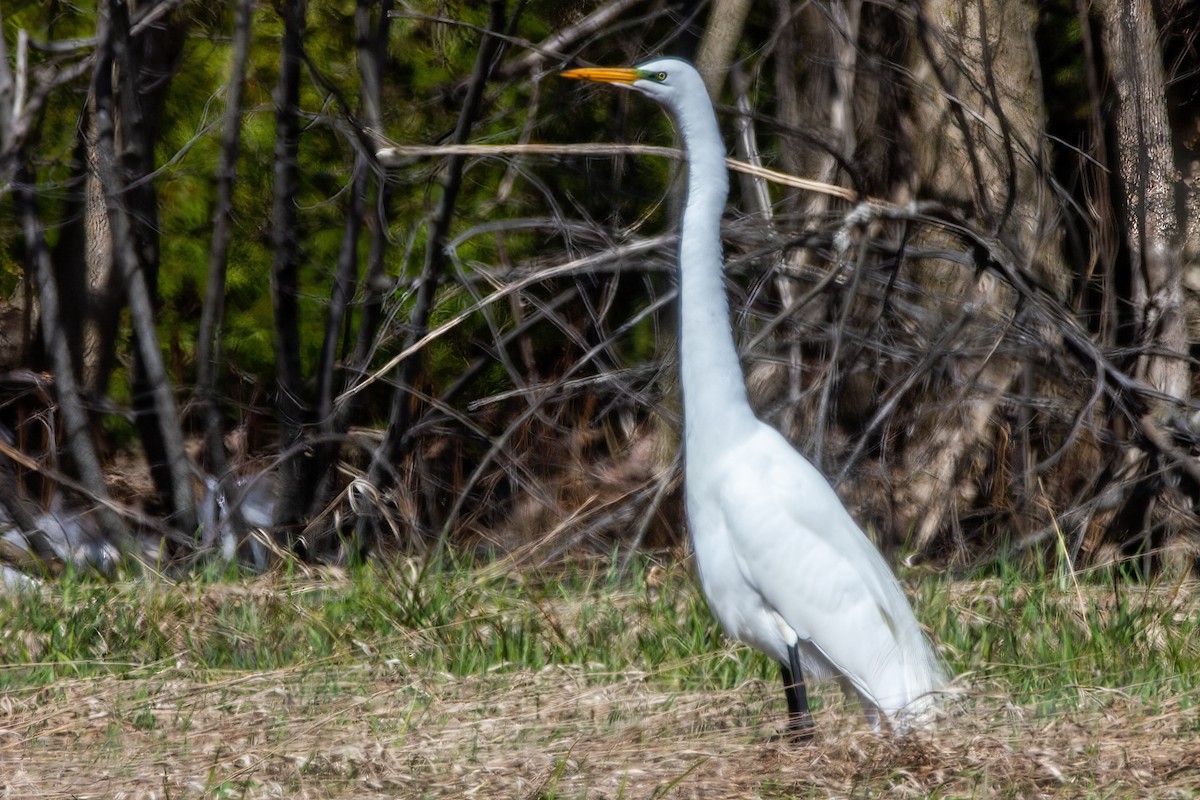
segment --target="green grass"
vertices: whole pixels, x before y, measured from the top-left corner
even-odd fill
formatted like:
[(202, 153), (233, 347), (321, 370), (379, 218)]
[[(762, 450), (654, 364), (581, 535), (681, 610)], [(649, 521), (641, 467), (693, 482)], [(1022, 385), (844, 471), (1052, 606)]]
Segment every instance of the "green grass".
[(921, 617), (935, 632), (956, 672), (968, 674), (974, 684), (1007, 691), (1016, 705), (1042, 705), (1047, 712), (1100, 700), (1110, 689), (1150, 700), (1160, 696), (1192, 693), (1200, 683), (1200, 606), (1192, 585), (1143, 584), (1115, 574), (1076, 578), (1061, 575), (1029, 574), (1005, 567), (997, 575), (975, 583), (954, 585), (931, 580), (923, 585), (915, 602)]
[(987, 578), (957, 582), (933, 573), (910, 579), (915, 607), (968, 692), (963, 710), (925, 742), (869, 736), (855, 703), (844, 703), (835, 687), (815, 687), (819, 745), (798, 750), (768, 739), (783, 724), (777, 667), (762, 655), (723, 639), (687, 566), (646, 559), (623, 571), (601, 563), (538, 573), (504, 564), (423, 566), (414, 560), (314, 572), (295, 566), (261, 578), (205, 574), (181, 583), (153, 578), (118, 582), (68, 574), (34, 594), (0, 596), (0, 711), (6, 732), (0, 753), (25, 765), (22, 787), (64, 781), (84, 796), (161, 789), (179, 797), (391, 797), (424, 783), (426, 797), (461, 797), (467, 784), (543, 798), (677, 796), (817, 797), (910, 794), (935, 797), (1141, 797), (1194, 784), (1200, 767), (1191, 757), (1200, 721), (1195, 709), (1200, 671), (1200, 602), (1189, 587), (1141, 584), (1127, 578), (1080, 578), (1005, 567)]
[(109, 582), (89, 576), (67, 575), (37, 593), (0, 596), (0, 618), (6, 620), (0, 640), (0, 687), (48, 685), (62, 678), (135, 673), (181, 662), (200, 670), (262, 671), (318, 664), (331, 665), (379, 661), (409, 669), (463, 676), (494, 670), (540, 669), (552, 664), (585, 666), (600, 676), (634, 668), (660, 672), (661, 679), (684, 686), (709, 685), (732, 686), (765, 664), (750, 654), (692, 668), (696, 655), (721, 649), (721, 638), (690, 576), (681, 569), (660, 570), (662, 585), (648, 586), (646, 563), (627, 571), (584, 569), (548, 579), (529, 578), (495, 564), (477, 569), (452, 565), (435, 568), (405, 561), (390, 567), (375, 563), (351, 570), (304, 575), (297, 571), (239, 581), (209, 575), (178, 583), (159, 580)]
[[(134, 674), (182, 663), (198, 670), (255, 671), (379, 662), (404, 670), (465, 676), (494, 671), (539, 670), (549, 665), (579, 665), (598, 681), (633, 670), (649, 672), (660, 685), (682, 690), (731, 688), (753, 678), (775, 680), (777, 667), (763, 656), (724, 642), (689, 570), (640, 560), (627, 570), (591, 566), (532, 576), (502, 564), (433, 566), (403, 561), (313, 574), (294, 570), (242, 581), (209, 574), (176, 584), (163, 580), (111, 582), (72, 574), (48, 584), (41, 593), (0, 596), (0, 688), (48, 686), (59, 679)], [(1016, 704), (1040, 704), (1048, 711), (1093, 699), (1110, 688), (1148, 697), (1194, 690), (1200, 673), (1200, 618), (1189, 590), (1142, 585), (1123, 579), (1075, 582), (1003, 568), (994, 578), (958, 584), (933, 574), (921, 578), (913, 604), (940, 644), (953, 673), (968, 675), (972, 684), (1007, 690)]]

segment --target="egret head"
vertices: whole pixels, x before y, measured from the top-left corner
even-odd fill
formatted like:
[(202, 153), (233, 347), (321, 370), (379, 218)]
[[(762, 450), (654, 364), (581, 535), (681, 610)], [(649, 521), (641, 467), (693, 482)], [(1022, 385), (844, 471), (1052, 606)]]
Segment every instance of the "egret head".
[(680, 59), (667, 57), (651, 60), (630, 68), (580, 68), (561, 73), (562, 77), (608, 83), (632, 88), (671, 108), (679, 108), (685, 98), (698, 96), (707, 97), (702, 78), (692, 65)]

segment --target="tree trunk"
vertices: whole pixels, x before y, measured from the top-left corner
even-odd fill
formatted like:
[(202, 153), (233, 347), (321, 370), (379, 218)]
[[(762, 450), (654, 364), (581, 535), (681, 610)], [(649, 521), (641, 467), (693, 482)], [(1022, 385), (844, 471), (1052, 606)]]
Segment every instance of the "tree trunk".
[[(355, 348), (350, 360), (352, 371), (364, 371), (369, 364), (382, 315), (383, 301), (395, 282), (386, 273), (384, 256), (388, 247), (385, 210), (387, 194), (387, 181), (376, 178), (373, 202), (368, 205), (367, 227), (370, 239), (363, 290), (364, 297)], [(393, 5), (392, 0), (384, 0), (377, 4), (369, 0), (358, 0), (355, 13), (359, 63), (362, 82), (362, 100), (364, 120), (369, 128), (380, 131), (383, 123), (381, 115), (382, 75), (387, 62), (387, 40), (391, 28), (389, 15)], [(338, 420), (335, 427), (343, 431), (354, 407), (353, 400), (336, 409)], [(378, 22), (372, 32), (371, 9), (378, 5)]]
[(100, 527), (107, 540), (134, 564), (141, 555), (136, 541), (131, 537), (120, 518), (112, 509), (101, 465), (91, 433), (88, 416), (81, 395), (73, 358), (62, 321), (65, 313), (59, 301), (58, 287), (37, 209), (31, 175), (23, 172), (18, 174), (14, 189), (15, 206), (20, 218), (26, 242), (27, 262), (34, 270), (38, 286), (42, 332), (55, 374), (54, 388), (64, 426), (64, 439), (70, 459), (83, 487), (95, 504)]
[[(94, 171), (90, 165), (90, 154), (93, 149), (88, 126), (81, 125), (77, 131), (77, 138), (70, 167), (70, 177), (64, 189), (63, 225), (52, 251), (52, 261), (61, 302), (64, 308), (82, 309), (83, 313), (72, 313), (62, 320), (65, 326), (63, 334), (67, 339), (83, 392), (94, 395), (92, 380), (95, 362), (91, 355), (97, 353), (100, 339), (93, 321), (94, 291), (90, 282), (91, 270), (89, 223), (97, 217), (91, 202), (90, 193), (95, 184)], [(117, 332), (115, 322), (106, 332), (107, 338), (115, 341)], [(85, 103), (84, 114), (88, 120), (93, 117), (90, 100)], [(99, 208), (100, 217), (105, 215), (102, 202)]]
[(734, 58), (738, 41), (742, 39), (745, 22), (751, 6), (750, 0), (714, 0), (696, 58), (696, 66), (703, 76), (709, 95), (715, 98), (719, 95), (726, 74)]
[(1153, 8), (1147, 0), (1108, 0), (1103, 5), (1104, 42), (1108, 53), (1109, 70), (1116, 92), (1116, 157), (1119, 169), (1115, 205), (1124, 224), (1124, 241), (1127, 246), (1133, 344), (1138, 352), (1134, 375), (1160, 395), (1146, 397), (1147, 411), (1138, 422), (1144, 437), (1153, 447), (1132, 447), (1124, 452), (1128, 478), (1118, 488), (1128, 500), (1118, 519), (1133, 520), (1126, 543), (1140, 540), (1144, 567), (1148, 572), (1156, 528), (1164, 528), (1163, 541), (1194, 523), (1160, 503), (1158, 474), (1163, 460), (1195, 464), (1192, 454), (1178, 451), (1172, 440), (1161, 432), (1188, 403), (1191, 390), (1189, 347), (1182, 283), (1180, 217), (1187, 209), (1177, 204), (1176, 189), (1182, 184), (1175, 160), (1167, 110), (1162, 50)]
[(254, 0), (238, 0), (235, 13), (234, 48), (227, 87), (221, 139), (221, 146), (216, 175), (216, 204), (213, 215), (213, 228), (205, 293), (198, 333), (196, 358), (197, 370), (197, 389), (205, 433), (205, 449), (209, 470), (223, 482), (227, 468), (222, 419), (218, 401), (217, 384), (219, 370), (221, 329), (224, 312), (225, 287), (234, 210), (234, 189), (241, 138), (242, 99), (251, 40)]
[[(382, 315), (383, 301), (395, 283), (386, 273), (385, 254), (388, 247), (386, 214), (387, 182), (376, 175), (373, 201), (368, 205), (367, 226), (370, 239), (363, 290), (364, 296), (358, 332), (353, 354), (350, 358), (351, 373), (365, 371), (369, 364)], [(376, 4), (370, 0), (358, 0), (355, 13), (359, 65), (362, 81), (362, 103), (364, 120), (370, 129), (379, 130), (383, 125), (381, 115), (382, 75), (387, 62), (387, 40), (391, 28), (389, 15), (393, 5), (392, 0), (379, 2), (378, 21), (372, 31), (371, 10)], [(344, 430), (354, 407), (353, 400), (336, 409), (338, 420), (335, 426), (338, 430)], [(357, 380), (357, 375), (351, 375), (350, 382)]]
[[(794, 139), (781, 155), (788, 171), (828, 184), (843, 184), (853, 178), (842, 167), (852, 162), (857, 146), (854, 98), (857, 83), (862, 0), (838, 0), (820, 8), (808, 4), (776, 3), (780, 32), (775, 63), (779, 94), (779, 115), (790, 130), (813, 132), (812, 141)], [(809, 416), (802, 413), (804, 365), (803, 337), (791, 332), (786, 381), (776, 382), (786, 386), (787, 405), (793, 412), (785, 415), (783, 424), (821, 468), (825, 469), (826, 432), (832, 412), (832, 393), (844, 380), (836, 371), (841, 338), (834, 335), (829, 363), (833, 368), (826, 373), (815, 412)], [(774, 282), (781, 307), (793, 310), (793, 326), (827, 324), (827, 309), (820, 303), (797, 308), (801, 296), (800, 283), (790, 276), (814, 269), (824, 272), (842, 269), (845, 265), (837, 260), (824, 259), (808, 248), (791, 248), (783, 253), (784, 269)], [(790, 196), (788, 205), (812, 224), (821, 224), (834, 210), (831, 196), (821, 193)], [(793, 73), (801, 53), (805, 54), (803, 80)], [(847, 313), (854, 297), (845, 297), (842, 307)]]
[[(1058, 253), (1058, 234), (1053, 230), (1043, 133), (1045, 120), (1034, 35), (1035, 10), (1026, 0), (981, 0), (965, 4), (948, 0), (926, 0), (919, 13), (917, 34), (923, 51), (913, 69), (914, 107), (911, 141), (916, 159), (912, 185), (898, 200), (921, 196), (938, 197), (1008, 243), (1033, 281), (1065, 299), (1070, 276)], [(916, 520), (915, 548), (925, 550), (942, 529), (975, 501), (984, 454), (992, 447), (1016, 446), (1018, 463), (1033, 463), (1029, 440), (989, 443), (998, 406), (1022, 373), (1021, 362), (1001, 355), (993, 345), (980, 360), (959, 362), (960, 387), (954, 402), (943, 404), (925, 441), (915, 440), (906, 455), (909, 479), (896, 496), (900, 517)], [(958, 266), (931, 260), (916, 263), (918, 280), (948, 304), (944, 313), (959, 314), (957, 306), (973, 304), (983, 312), (971, 324), (982, 340), (998, 344), (1013, 314), (1014, 295), (992, 275), (980, 271), (975, 278)], [(1021, 469), (1016, 497), (1028, 500), (1037, 493), (1031, 476)], [(933, 231), (915, 244), (937, 247), (939, 235)], [(1021, 424), (1021, 437), (1028, 436), (1029, 424)]]
[[(224, 427), (218, 394), (221, 354), (221, 338), (229, 248), (233, 232), (234, 192), (241, 138), (242, 107), (246, 72), (251, 42), (254, 0), (238, 0), (235, 10), (234, 50), (232, 55), (222, 127), (221, 143), (216, 172), (216, 200), (205, 292), (197, 338), (196, 365), (197, 369), (196, 390), (204, 434), (206, 466), (217, 482), (216, 491), (227, 498), (234, 495), (233, 476), (230, 472), (224, 440)], [(216, 525), (205, 531), (204, 547), (217, 545), (217, 552), (235, 553), (236, 543), (227, 537), (240, 537), (244, 527), (239, 503), (230, 503), (232, 525), (227, 528)], [(225, 537), (224, 541), (216, 542), (218, 536)]]
[(1141, 349), (1135, 374), (1165, 396), (1151, 414), (1161, 418), (1189, 396), (1188, 340), (1181, 282), (1179, 211), (1175, 194), (1180, 178), (1174, 159), (1170, 124), (1167, 113), (1161, 48), (1153, 10), (1148, 0), (1109, 0), (1104, 3), (1104, 40), (1109, 54), (1110, 72), (1117, 93), (1116, 142), (1120, 177), (1118, 199), (1125, 224), (1125, 237), (1129, 252), (1131, 292), (1135, 343)]
[[(407, 349), (426, 334), (435, 295), (443, 273), (446, 259), (445, 246), (461, 183), (465, 157), (453, 154), (447, 158), (442, 181), (442, 194), (435, 213), (430, 223), (422, 270), (417, 280), (416, 296), (402, 348)], [(403, 457), (415, 399), (411, 390), (418, 373), (419, 357), (410, 355), (396, 367), (395, 386), (388, 425), (382, 442), (373, 455), (369, 475), (370, 484), (382, 488), (390, 484), (395, 464)], [(506, 28), (505, 0), (491, 0), (488, 32), (483, 34), (467, 92), (452, 139), (453, 144), (464, 144), (480, 112), (484, 88), (502, 42), (496, 35)], [(365, 516), (356, 530), (360, 548), (366, 544), (366, 525), (375, 527)], [(425, 509), (432, 515), (434, 509), (430, 506)]]
[[(312, 447), (311, 457), (302, 462), (308, 474), (294, 487), (284, 487), (281, 503), (292, 503), (308, 517), (325, 507), (333, 487), (333, 464), (338, 452), (338, 436), (342, 433), (334, 410), (333, 395), (336, 376), (339, 346), (343, 339), (349, 305), (354, 293), (359, 271), (358, 247), (370, 174), (368, 157), (360, 152), (356, 157), (348, 189), (349, 201), (346, 209), (342, 240), (335, 269), (326, 316), (326, 323), (316, 375), (316, 427), (319, 435)], [(300, 486), (311, 487), (307, 494), (292, 494)]]
[[(92, 91), (96, 110), (96, 167), (104, 195), (112, 237), (113, 255), (126, 285), (136, 345), (135, 407), (139, 427), (159, 492), (172, 524), (187, 535), (195, 530), (194, 491), (191, 464), (186, 452), (172, 388), (165, 371), (156, 328), (152, 284), (157, 265), (157, 249), (153, 227), (156, 216), (153, 192), (148, 181), (133, 193), (118, 168), (115, 144), (113, 65), (131, 78), (140, 74), (130, 48), (127, 9), (122, 2), (110, 2), (101, 7), (97, 35), (99, 46)], [(139, 143), (148, 121), (141, 119), (136, 99), (127, 96), (137, 91), (132, 83), (126, 83), (123, 93), (123, 110), (127, 128), (127, 146), (136, 152), (126, 154), (126, 160), (135, 167), (148, 157), (145, 141)], [(144, 395), (150, 400), (144, 408), (138, 408)], [(135, 215), (141, 222), (135, 226), (130, 219)]]
[[(364, 223), (369, 241), (366, 263), (366, 276), (362, 286), (363, 301), (353, 353), (341, 353), (350, 366), (342, 371), (345, 385), (353, 385), (368, 368), (382, 316), (383, 301), (394, 284), (386, 272), (385, 257), (388, 246), (386, 213), (387, 182), (372, 169), (373, 159), (361, 153), (356, 156), (351, 186), (351, 198), (334, 287), (338, 300), (331, 299), (318, 381), (317, 428), (320, 440), (315, 448), (312, 466), (317, 488), (306, 501), (309, 516), (327, 507), (337, 491), (337, 473), (333, 467), (339, 451), (338, 440), (345, 432), (358, 407), (357, 394), (335, 405), (333, 394), (335, 382), (334, 364), (339, 335), (348, 327), (347, 310), (354, 292), (358, 271), (358, 243)], [(361, 83), (360, 98), (362, 119), (367, 130), (381, 130), (382, 76), (387, 63), (387, 44), (390, 27), (391, 0), (357, 0), (355, 8), (356, 44)]]
[[(283, 7), (284, 26), (279, 79), (274, 98), (276, 121), (273, 229), (272, 297), (276, 362), (277, 404), (280, 426), (281, 475), (284, 493), (299, 493), (304, 497), (311, 488), (300, 485), (307, 471), (299, 461), (303, 454), (296, 452), (308, 414), (300, 357), (298, 220), (296, 197), (299, 185), (298, 162), (300, 73), (305, 26), (306, 0), (285, 0)], [(289, 547), (293, 536), (284, 529), (293, 524), (302, 510), (286, 503), (278, 503), (275, 522)]]

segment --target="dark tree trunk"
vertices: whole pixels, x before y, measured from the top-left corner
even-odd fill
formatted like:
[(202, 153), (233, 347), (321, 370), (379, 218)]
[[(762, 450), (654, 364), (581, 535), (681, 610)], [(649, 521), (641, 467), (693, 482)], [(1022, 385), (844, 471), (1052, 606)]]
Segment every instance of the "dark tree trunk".
[[(444, 248), (461, 183), (465, 156), (448, 156), (442, 179), (442, 194), (429, 227), (423, 266), (417, 281), (416, 295), (402, 349), (408, 349), (426, 333), (435, 295), (445, 267), (446, 255)], [(402, 458), (408, 444), (406, 437), (412, 419), (415, 396), (412, 390), (418, 371), (419, 355), (410, 355), (397, 366), (389, 420), (383, 441), (374, 453), (369, 473), (369, 482), (379, 489), (390, 485), (395, 466)], [(452, 139), (453, 144), (465, 144), (480, 111), (484, 89), (501, 44), (500, 37), (489, 34), (501, 32), (506, 26), (505, 0), (491, 0), (488, 31), (481, 40), (469, 85)], [(365, 546), (364, 524), (370, 524), (365, 516), (358, 526), (359, 547)], [(432, 515), (432, 506), (425, 509)]]
[[(339, 451), (338, 443), (358, 405), (353, 395), (337, 406), (333, 400), (337, 377), (335, 370), (339, 342), (349, 329), (348, 309), (355, 292), (359, 272), (358, 243), (365, 223), (369, 238), (363, 305), (354, 354), (342, 352), (341, 357), (349, 359), (349, 370), (344, 371), (344, 384), (353, 384), (368, 367), (381, 318), (383, 300), (393, 283), (386, 274), (384, 257), (388, 244), (385, 212), (386, 180), (372, 169), (374, 159), (360, 152), (355, 160), (345, 227), (334, 281), (318, 373), (317, 400), (317, 430), (319, 435), (311, 465), (317, 490), (305, 501), (309, 516), (320, 512), (332, 500), (337, 488), (333, 463)], [(381, 110), (382, 78), (387, 61), (387, 39), (390, 28), (391, 0), (376, 3), (371, 0), (357, 0), (354, 14), (357, 55), (361, 84), (360, 97), (362, 122), (368, 130), (379, 131), (382, 126)]]
[(234, 47), (227, 93), (216, 179), (216, 204), (213, 215), (213, 232), (208, 267), (208, 273), (197, 343), (197, 387), (205, 433), (205, 451), (210, 471), (223, 481), (227, 469), (221, 412), (218, 404), (217, 385), (220, 355), (220, 333), (223, 317), (228, 254), (232, 232), (234, 185), (241, 139), (241, 117), (245, 78), (251, 40), (254, 0), (238, 0), (235, 15)]
[[(382, 316), (383, 300), (395, 283), (386, 273), (384, 257), (388, 246), (385, 210), (388, 184), (382, 176), (375, 175), (376, 190), (374, 200), (369, 207), (367, 222), (370, 240), (364, 284), (364, 298), (356, 343), (350, 362), (354, 370), (365, 371), (369, 364)], [(375, 4), (369, 0), (358, 0), (355, 13), (358, 53), (362, 85), (362, 111), (365, 124), (374, 131), (382, 128), (381, 112), (382, 76), (386, 61), (386, 46), (390, 25), (391, 0), (383, 0), (379, 5), (379, 19), (373, 33), (371, 27), (371, 9)], [(351, 399), (343, 404), (337, 411), (339, 429), (344, 429), (356, 403)]]
[[(279, 81), (274, 96), (276, 122), (273, 230), (272, 296), (276, 361), (277, 404), (280, 426), (281, 476), (285, 495), (307, 496), (312, 487), (300, 485), (310, 472), (300, 462), (301, 454), (295, 452), (308, 416), (305, 400), (300, 356), (298, 219), (296, 197), (299, 185), (298, 165), (300, 80), (306, 6), (305, 0), (286, 0), (283, 6), (284, 27)], [(290, 547), (292, 536), (282, 530), (293, 523), (302, 510), (282, 501), (277, 507), (276, 522)]]
[[(331, 291), (321, 352), (317, 372), (317, 428), (321, 436), (315, 448), (310, 467), (314, 473), (311, 483), (322, 483), (338, 449), (334, 438), (341, 431), (337, 430), (333, 404), (333, 395), (339, 346), (345, 327), (346, 315), (358, 278), (358, 247), (370, 174), (369, 163), (365, 154), (360, 154), (356, 159), (349, 190), (349, 205), (347, 209), (342, 240)], [(298, 498), (309, 512), (317, 510), (313, 505), (324, 500), (322, 491), (307, 498)]]
[[(335, 269), (320, 356), (316, 371), (315, 414), (316, 442), (291, 459), (292, 466), (281, 489), (277, 524), (290, 527), (323, 508), (334, 490), (331, 468), (338, 451), (337, 440), (348, 422), (351, 403), (335, 410), (334, 399), (340, 343), (345, 334), (348, 310), (358, 279), (358, 243), (365, 218), (372, 174), (368, 157), (361, 153), (356, 159), (352, 174), (342, 242)], [(359, 2), (356, 7), (355, 20), (362, 85), (362, 112), (366, 127), (376, 129), (380, 124), (380, 79), (386, 58), (386, 41), (391, 3), (386, 1), (379, 9), (377, 25), (373, 29), (371, 22), (373, 4)], [(386, 289), (377, 278), (383, 271), (383, 256), (386, 243), (386, 225), (382, 213), (382, 182), (373, 208), (372, 243), (369, 267), (377, 292), (368, 291), (378, 309)], [(378, 311), (363, 322), (372, 340), (379, 321)], [(301, 424), (295, 434), (297, 442), (305, 426)]]
[(135, 559), (140, 555), (135, 541), (129, 534), (120, 518), (111, 508), (102, 468), (91, 433), (88, 417), (81, 395), (68, 340), (64, 333), (64, 310), (60, 302), (57, 283), (38, 213), (31, 176), (22, 170), (17, 174), (13, 189), (15, 204), (26, 242), (26, 261), (34, 270), (39, 291), (41, 329), (55, 376), (54, 385), (60, 413), (64, 424), (63, 438), (71, 462), (83, 488), (95, 503), (100, 527), (105, 536), (126, 557)]
[[(132, 193), (117, 163), (115, 135), (113, 69), (114, 65), (132, 81), (139, 73), (137, 61), (130, 46), (127, 7), (121, 2), (109, 2), (101, 8), (97, 36), (99, 44), (92, 91), (96, 112), (96, 165), (106, 204), (111, 231), (113, 255), (126, 286), (136, 346), (134, 393), (136, 418), (159, 494), (173, 526), (188, 534), (195, 529), (194, 495), (191, 465), (186, 452), (172, 388), (167, 377), (158, 340), (153, 295), (154, 277), (157, 271), (156, 206), (153, 190), (147, 180)], [(138, 165), (144, 175), (149, 145), (142, 137), (149, 134), (136, 99), (127, 96), (138, 92), (135, 84), (127, 83), (122, 92), (122, 114), (127, 133), (124, 159), (128, 166)]]
[[(63, 227), (52, 251), (52, 261), (62, 302), (65, 308), (88, 309), (91, 302), (88, 282), (86, 244), (86, 194), (89, 170), (87, 133), (86, 126), (77, 130), (77, 139), (70, 168), (70, 178), (64, 189)], [(84, 355), (87, 314), (74, 313), (66, 316), (62, 321), (64, 325), (63, 335), (67, 338), (74, 363), (76, 375), (80, 376), (85, 387), (87, 372)], [(115, 339), (115, 330), (108, 334)]]

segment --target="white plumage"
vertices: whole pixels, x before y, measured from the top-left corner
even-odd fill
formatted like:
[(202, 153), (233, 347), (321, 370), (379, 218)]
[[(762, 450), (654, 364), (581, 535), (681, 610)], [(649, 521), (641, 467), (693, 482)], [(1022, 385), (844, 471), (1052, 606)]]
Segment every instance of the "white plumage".
[(685, 483), (686, 508), (703, 590), (726, 633), (766, 653), (781, 664), (789, 708), (789, 728), (798, 739), (812, 736), (803, 676), (838, 678), (846, 692), (859, 697), (872, 724), (878, 727), (881, 713), (889, 723), (906, 726), (934, 704), (947, 679), (890, 567), (849, 514), (824, 476), (775, 430), (756, 418), (750, 406), (730, 326), (719, 231), (728, 188), (723, 141), (702, 78), (688, 62), (666, 57), (631, 68), (571, 70), (563, 76), (628, 86), (656, 100), (670, 110), (684, 139), (688, 166), (687, 199), (682, 221), (679, 258), (681, 316), (680, 355), (684, 411)]

